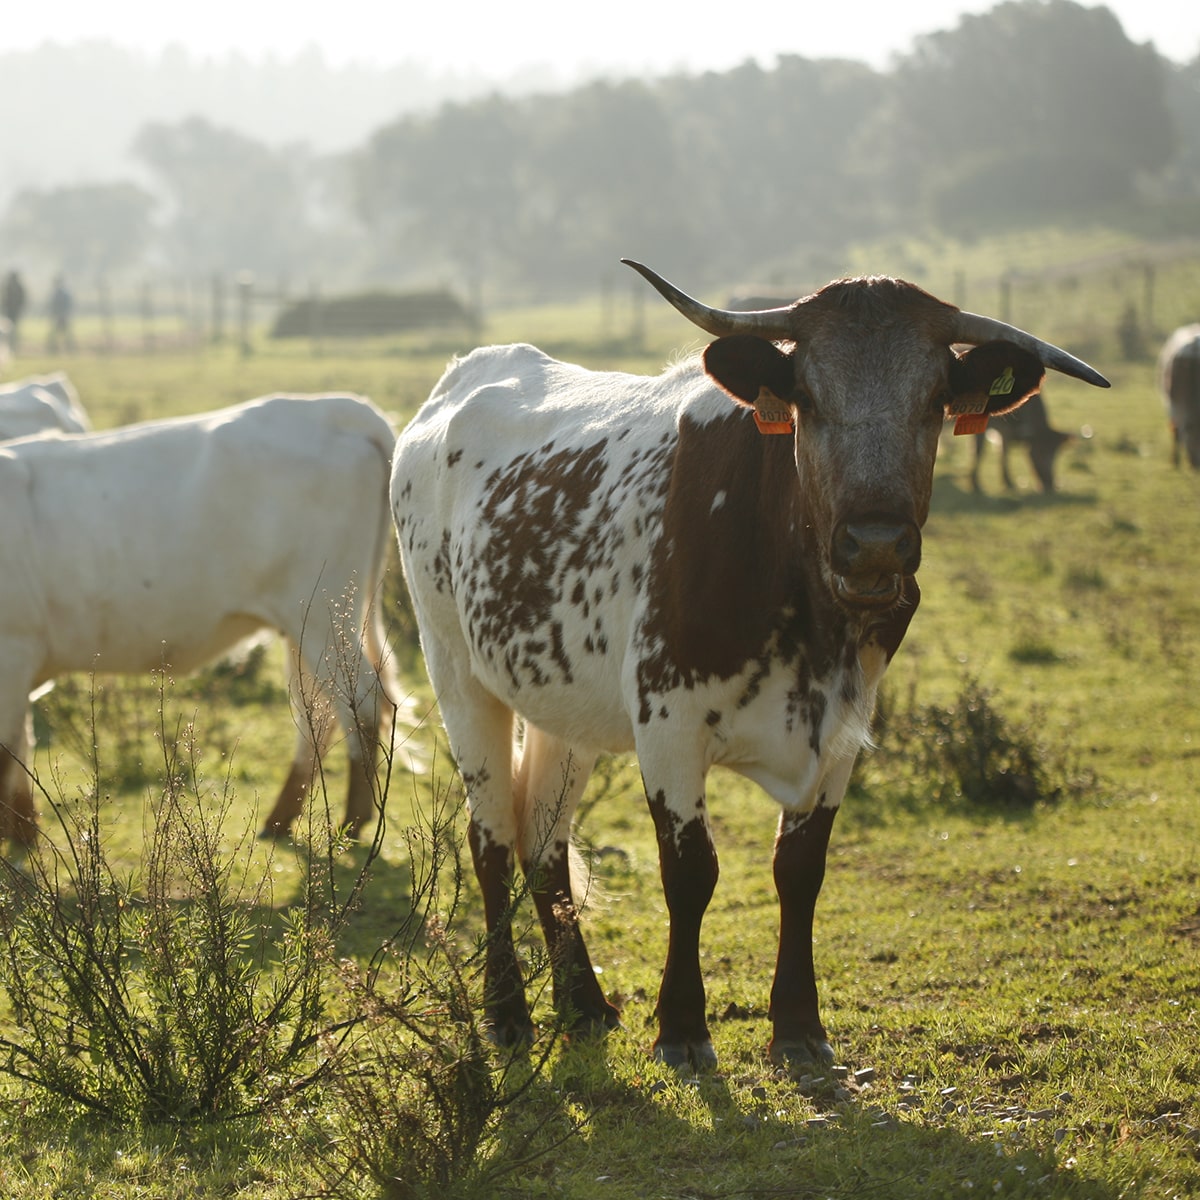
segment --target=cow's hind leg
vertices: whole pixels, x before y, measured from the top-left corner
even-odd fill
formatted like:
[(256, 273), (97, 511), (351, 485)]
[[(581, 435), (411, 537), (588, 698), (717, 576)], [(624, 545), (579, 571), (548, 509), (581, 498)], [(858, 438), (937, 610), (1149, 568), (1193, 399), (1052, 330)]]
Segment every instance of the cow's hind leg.
[(292, 765), (272, 810), (264, 822), (262, 837), (277, 837), (289, 834), (316, 782), (320, 763), (338, 726), (345, 732), (349, 776), (343, 832), (355, 838), (375, 815), (380, 804), (376, 774), (382, 723), (395, 710), (376, 670), (363, 655), (355, 638), (347, 646), (336, 653), (326, 650), (325, 664), (312, 664), (289, 642), (289, 691), (297, 735)]
[(532, 1042), (533, 1031), (512, 932), (518, 830), (513, 797), (513, 712), (471, 677), (465, 659), (445, 652), (431, 639), (424, 647), (428, 671), (435, 688), (443, 722), (466, 794), (469, 845), (483, 900), (487, 932), (485, 952), (485, 1022), (494, 1041), (506, 1047)]
[(594, 762), (594, 754), (581, 752), (531, 724), (526, 726), (519, 767), (515, 771), (514, 789), (519, 828), (519, 852), (551, 958), (555, 1008), (566, 1030), (578, 1034), (602, 1033), (620, 1026), (619, 1012), (603, 997), (579, 925), (578, 898), (572, 884), (570, 835), (573, 816)]
[(382, 739), (391, 737), (399, 682), (391, 666), (385, 636), (374, 609), (365, 613), (351, 610), (336, 637), (340, 648), (331, 685), (331, 700), (339, 723), (346, 735), (349, 772), (344, 828), (354, 838), (382, 811), (384, 799), (377, 771)]
[(313, 674), (301, 661), (295, 645), (289, 640), (287, 645), (289, 694), (292, 712), (296, 725), (296, 740), (291, 767), (271, 811), (265, 820), (260, 838), (285, 837), (290, 834), (316, 781), (319, 758), (328, 745), (334, 720), (324, 691), (316, 687)]
[(0, 840), (8, 840), (19, 846), (30, 847), (36, 841), (37, 829), (31, 782), (24, 763), (0, 746)]
[(0, 721), (0, 840), (8, 840), (25, 847), (32, 846), (37, 836), (37, 829), (32, 782), (27, 768), (33, 744), (31, 718), (28, 710), (21, 712), (14, 712), (9, 719)]

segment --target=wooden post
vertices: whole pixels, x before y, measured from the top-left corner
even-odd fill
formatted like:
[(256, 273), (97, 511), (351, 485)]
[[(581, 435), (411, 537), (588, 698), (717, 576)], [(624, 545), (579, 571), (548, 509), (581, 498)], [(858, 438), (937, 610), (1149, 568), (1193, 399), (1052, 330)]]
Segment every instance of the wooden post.
[(253, 273), (249, 271), (243, 271), (238, 274), (237, 283), (239, 302), (239, 345), (242, 356), (247, 357), (251, 354), (252, 348), (250, 342), (251, 312), (253, 299), (254, 281)]
[(308, 317), (310, 346), (314, 356), (318, 356), (322, 353), (321, 342), (322, 332), (320, 290), (318, 282), (312, 279), (309, 285), (309, 294)]
[(645, 335), (645, 289), (634, 284), (632, 293), (633, 305), (631, 325), (631, 336), (632, 344), (635, 349), (640, 350), (644, 347)]
[(144, 279), (141, 288), (140, 311), (142, 322), (144, 350), (148, 353), (153, 352), (155, 347), (154, 316), (152, 286), (149, 279)]
[(97, 281), (98, 305), (102, 334), (102, 343), (105, 353), (112, 353), (114, 349), (113, 315), (110, 289), (106, 278), (102, 276)]
[(224, 282), (220, 274), (214, 274), (212, 278), (211, 293), (211, 342), (216, 343), (222, 342), (224, 335)]

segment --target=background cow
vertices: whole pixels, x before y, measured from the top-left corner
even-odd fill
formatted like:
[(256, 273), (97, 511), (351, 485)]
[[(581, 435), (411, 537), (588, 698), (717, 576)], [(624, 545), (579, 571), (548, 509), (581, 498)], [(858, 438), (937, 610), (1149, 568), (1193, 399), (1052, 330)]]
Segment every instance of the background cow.
[(91, 423), (74, 386), (64, 372), (59, 372), (0, 385), (0, 441), (53, 430), (74, 433), (90, 432)]
[(1158, 367), (1160, 388), (1167, 411), (1173, 440), (1173, 462), (1176, 467), (1180, 466), (1181, 450), (1185, 451), (1192, 468), (1200, 468), (1200, 324), (1191, 324), (1175, 330), (1166, 341), (1160, 353)]
[[(396, 445), (391, 500), (426, 661), (467, 796), (470, 842), (488, 919), (487, 1018), (501, 1043), (520, 1042), (532, 1031), (509, 924), (511, 878), (520, 861), (553, 958), (556, 1008), (569, 1029), (586, 1032), (616, 1027), (620, 1018), (599, 987), (578, 925), (568, 863), (571, 820), (598, 750), (636, 750), (656, 831), (671, 929), (658, 1003), (657, 1058), (671, 1064), (713, 1065), (699, 958), (700, 926), (719, 871), (705, 806), (706, 771), (720, 763), (759, 783), (783, 808), (773, 862), (782, 918), (771, 1010), (774, 1062), (833, 1058), (818, 1011), (810, 931), (832, 823), (869, 724), (878, 683), (918, 604), (916, 580), (939, 433), (946, 414), (1003, 413), (1040, 388), (1045, 365), (1107, 387), (1089, 366), (1013, 327), (961, 311), (902, 281), (884, 278), (840, 281), (786, 308), (748, 313), (708, 309), (638, 264), (632, 264), (686, 317), (717, 338), (704, 353), (654, 378), (587, 371), (524, 345), (483, 348), (452, 364)], [(956, 357), (957, 342), (977, 347)]]
[[(27, 709), (29, 692), (64, 672), (141, 673), (161, 668), (190, 673), (264, 627), (277, 630), (289, 641), (292, 695), (296, 707), (323, 696), (346, 734), (351, 769), (345, 823), (353, 834), (372, 817), (377, 731), (390, 715), (396, 690), (379, 617), (375, 609), (390, 531), (386, 483), (395, 434), (385, 417), (365, 399), (348, 394), (308, 397), (276, 395), (205, 415), (133, 425), (108, 433), (19, 440), (0, 447), (0, 505), (6, 528), (0, 543), (0, 748), (0, 830), (28, 843), (35, 835), (30, 781), (21, 764), (29, 754)], [(298, 813), (318, 755), (329, 741), (331, 721), (297, 711), (298, 737), (293, 766), (262, 832), (283, 835)]]
[(982, 491), (979, 478), (981, 462), (988, 439), (999, 443), (1002, 481), (1008, 490), (1016, 488), (1008, 467), (1008, 453), (1011, 445), (1026, 445), (1037, 483), (1044, 493), (1055, 492), (1055, 463), (1058, 453), (1072, 438), (1071, 434), (1054, 429), (1050, 426), (1043, 395), (1039, 393), (1030, 397), (1026, 403), (1008, 413), (991, 420), (987, 432), (975, 435), (974, 455), (971, 476), (972, 489)]

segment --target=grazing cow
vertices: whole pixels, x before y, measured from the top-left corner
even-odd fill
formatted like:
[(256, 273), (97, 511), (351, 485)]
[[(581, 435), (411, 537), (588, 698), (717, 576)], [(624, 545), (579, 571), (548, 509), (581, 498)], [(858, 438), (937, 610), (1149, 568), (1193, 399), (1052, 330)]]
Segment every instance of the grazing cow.
[(137, 424), (106, 433), (23, 439), (0, 446), (0, 506), (6, 525), (0, 548), (0, 755), (0, 831), (28, 844), (36, 836), (30, 782), (22, 764), (27, 758), (29, 692), (67, 672), (144, 673), (165, 666), (178, 673), (192, 672), (263, 628), (277, 629), (289, 642), (291, 687), (299, 730), (293, 766), (263, 830), (264, 836), (287, 833), (333, 729), (312, 696), (323, 695), (347, 736), (350, 776), (345, 822), (353, 834), (375, 813), (373, 772), (379, 729), (392, 712), (393, 682), (376, 602), (391, 529), (386, 489), (395, 433), (371, 402), (353, 395), (299, 396), (274, 395), (208, 414)]
[(1029, 397), (1024, 405), (992, 421), (989, 431), (975, 435), (974, 457), (971, 474), (971, 485), (976, 492), (981, 491), (979, 475), (981, 461), (987, 440), (993, 437), (999, 441), (1002, 480), (1008, 490), (1016, 488), (1008, 468), (1008, 451), (1011, 444), (1022, 444), (1028, 447), (1031, 464), (1041, 490), (1047, 493), (1055, 492), (1054, 468), (1057, 454), (1071, 439), (1072, 435), (1052, 428), (1049, 423), (1043, 396), (1039, 393)]
[(53, 430), (71, 433), (90, 432), (91, 423), (74, 387), (65, 373), (58, 372), (50, 375), (31, 377), (0, 386), (0, 440), (12, 439)]
[(1200, 323), (1177, 328), (1166, 341), (1160, 353), (1158, 365), (1160, 388), (1167, 411), (1173, 439), (1173, 462), (1176, 467), (1180, 465), (1181, 451), (1186, 452), (1191, 467), (1200, 469)]
[[(1003, 412), (1039, 389), (1045, 365), (1107, 387), (1088, 365), (1012, 326), (961, 311), (904, 282), (883, 277), (838, 281), (783, 309), (742, 313), (708, 308), (638, 264), (632, 264), (687, 318), (717, 338), (702, 354), (653, 378), (587, 371), (522, 344), (479, 349), (451, 364), (396, 446), (391, 501), (427, 666), (466, 791), (470, 841), (490, 931), (486, 967), (487, 1020), (502, 1044), (526, 1039), (532, 1029), (507, 917), (516, 863), (525, 871), (554, 965), (555, 1008), (569, 1029), (587, 1033), (619, 1025), (597, 982), (578, 924), (568, 865), (571, 819), (598, 750), (636, 751), (655, 828), (671, 929), (658, 1003), (657, 1059), (675, 1065), (714, 1065), (699, 958), (700, 926), (719, 873), (704, 800), (706, 771), (719, 763), (758, 783), (783, 809), (773, 859), (781, 912), (777, 968), (770, 1001), (772, 1061), (793, 1064), (833, 1058), (819, 1012), (810, 935), (831, 826), (870, 720), (878, 683), (918, 604), (916, 580), (939, 432), (946, 413)], [(514, 746), (515, 715), (524, 720), (521, 743)]]

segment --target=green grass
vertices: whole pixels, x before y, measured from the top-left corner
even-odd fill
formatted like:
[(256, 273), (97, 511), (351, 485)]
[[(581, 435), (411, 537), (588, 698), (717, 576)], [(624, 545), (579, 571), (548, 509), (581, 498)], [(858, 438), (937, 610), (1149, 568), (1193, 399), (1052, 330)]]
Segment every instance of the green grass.
[[(556, 1053), (528, 1104), (584, 1122), (580, 1135), (506, 1179), (511, 1194), (534, 1197), (959, 1197), (973, 1195), (1166, 1198), (1200, 1193), (1200, 739), (1193, 688), (1200, 655), (1200, 478), (1174, 470), (1150, 362), (1122, 363), (1109, 319), (1087, 327), (1083, 352), (1114, 381), (1107, 393), (1052, 376), (1045, 394), (1056, 427), (1092, 431), (1060, 456), (1058, 495), (1037, 494), (1020, 450), (1012, 456), (1020, 490), (1003, 494), (994, 455), (984, 462), (984, 495), (970, 491), (968, 447), (946, 438), (926, 533), (922, 607), (884, 686), (889, 705), (950, 704), (975, 680), (1014, 725), (1028, 730), (1087, 787), (1025, 812), (997, 812), (932, 798), (940, 781), (906, 778), (883, 751), (866, 756), (834, 835), (816, 926), (816, 959), (826, 1021), (848, 1080), (802, 1086), (777, 1076), (764, 1057), (777, 916), (769, 863), (776, 810), (747, 782), (715, 772), (710, 787), (723, 875), (703, 930), (703, 959), (720, 1073), (681, 1079), (648, 1059), (666, 931), (653, 832), (632, 764), (617, 763), (607, 795), (587, 810), (581, 833), (596, 848), (605, 897), (584, 920), (605, 990), (623, 1005), (625, 1030), (599, 1045)], [(200, 1129), (118, 1129), (53, 1109), (6, 1083), (0, 1108), (0, 1194), (9, 1197), (290, 1197), (313, 1192), (311, 1128), (288, 1114)], [(212, 408), (271, 390), (360, 389), (403, 419), (427, 392), (455, 344), (381, 342), (322, 350), (261, 342), (247, 358), (230, 347), (155, 356), (79, 357), (66, 363), (97, 424)], [(255, 695), (233, 708), (209, 677), (167, 689), (168, 722), (194, 719), (207, 771), (234, 781), (234, 827), (271, 803), (290, 752), (292, 729), (281, 698)], [(420, 732), (421, 769), (396, 772), (381, 857), (340, 952), (363, 963), (405, 913), (411, 877), (402, 827), (450, 772), (430, 729)], [(596, 311), (498, 313), (485, 336), (535, 340), (589, 362), (656, 370), (677, 345), (695, 344), (686, 326), (649, 306), (645, 354), (597, 330)], [(115, 857), (136, 863), (150, 785), (112, 788), (107, 820)], [(278, 903), (293, 895), (299, 876), (291, 851), (262, 849), (256, 863), (275, 877)], [(80, 786), (77, 760), (61, 735), (40, 760), (44, 776), (57, 761), (65, 794)], [(149, 682), (128, 703), (148, 715), (140, 754), (153, 763), (156, 690)], [(476, 894), (468, 887), (460, 920), (468, 941), (482, 926)], [(420, 706), (428, 706), (428, 685), (415, 669), (408, 680)], [(341, 804), (341, 764), (334, 755), (330, 798)], [(280, 663), (269, 655), (261, 678), (274, 682)], [(25, 359), (22, 374), (60, 364)], [(1063, 336), (1015, 314), (1041, 335)]]

